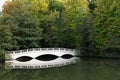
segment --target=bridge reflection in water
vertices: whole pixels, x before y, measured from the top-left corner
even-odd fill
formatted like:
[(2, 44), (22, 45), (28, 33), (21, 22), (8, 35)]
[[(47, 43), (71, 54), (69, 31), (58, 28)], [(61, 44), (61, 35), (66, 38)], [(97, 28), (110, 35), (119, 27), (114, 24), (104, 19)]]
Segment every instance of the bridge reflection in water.
[(11, 60), (7, 60), (5, 61), (6, 65), (5, 67), (7, 68), (14, 69), (28, 69), (26, 68), (31, 69), (45, 68), (54, 67), (58, 67), (71, 64), (76, 63), (77, 59), (78, 59), (80, 58), (76, 57), (77, 54), (75, 50), (74, 49), (60, 48), (35, 48), (31, 49), (28, 49), (15, 51), (11, 51), (11, 53), (9, 55), (11, 56)]

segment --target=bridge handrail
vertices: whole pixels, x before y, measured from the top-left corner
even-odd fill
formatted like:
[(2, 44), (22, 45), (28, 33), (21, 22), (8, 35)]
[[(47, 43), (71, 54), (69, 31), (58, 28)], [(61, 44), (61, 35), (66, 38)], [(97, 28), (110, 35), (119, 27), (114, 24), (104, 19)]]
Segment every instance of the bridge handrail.
[(25, 52), (36, 51), (47, 51), (54, 50), (52, 51), (58, 50), (63, 51), (61, 50), (66, 51), (75, 51), (75, 49), (63, 48), (33, 48), (29, 49), (25, 49), (21, 50), (11, 51), (11, 54), (21, 53)]

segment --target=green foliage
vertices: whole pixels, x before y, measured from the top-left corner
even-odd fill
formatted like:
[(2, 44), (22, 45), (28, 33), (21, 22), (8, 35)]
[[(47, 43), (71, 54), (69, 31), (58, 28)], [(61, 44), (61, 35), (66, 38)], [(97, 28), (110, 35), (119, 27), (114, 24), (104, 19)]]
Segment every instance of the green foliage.
[[(11, 43), (11, 40), (12, 38), (11, 37), (12, 36), (12, 33), (11, 33), (11, 25), (10, 24), (5, 24), (10, 21), (9, 20), (6, 21), (4, 18), (4, 22), (3, 21), (0, 21), (1, 23), (0, 25), (2, 26), (0, 27), (0, 34), (2, 35), (0, 36), (0, 45), (1, 46), (0, 49), (8, 49), (9, 50), (11, 48), (11, 44), (10, 43)], [(2, 18), (2, 17), (1, 17)], [(8, 18), (7, 19), (8, 19)]]
[(9, 50), (13, 50), (29, 48), (44, 47), (61, 47), (74, 48), (78, 48), (83, 55), (102, 55), (98, 53), (111, 52), (112, 49), (113, 51), (118, 53), (120, 48), (120, 23), (119, 25), (120, 19), (120, 1), (116, 0), (108, 0), (110, 1), (104, 0), (92, 0), (91, 2), (88, 0), (58, 0), (14, 0), (13, 2), (7, 1), (3, 7), (3, 12), (1, 16), (0, 17), (0, 49), (1, 55), (4, 55), (4, 51)]
[[(12, 25), (10, 20), (9, 17), (0, 17), (0, 61), (4, 59), (5, 50), (10, 50), (12, 47), (12, 43), (11, 45), (12, 40), (12, 36), (11, 27)], [(8, 23), (10, 24), (7, 24)]]
[[(75, 1), (71, 0), (67, 0), (69, 1), (66, 1), (65, 6), (65, 10), (64, 14), (65, 12), (65, 17), (67, 21), (68, 26), (73, 29), (79, 24), (82, 24), (82, 18), (83, 20), (86, 16), (87, 18), (88, 12), (88, 7), (87, 6), (88, 4), (86, 0), (73, 0)], [(80, 20), (81, 18), (81, 22)]]
[[(96, 34), (95, 39), (96, 43), (96, 47), (102, 51), (103, 51), (109, 48), (113, 49), (115, 48), (119, 50), (120, 48), (120, 24), (119, 25), (120, 19), (120, 14), (119, 16), (120, 10), (119, 11), (120, 5), (119, 7), (120, 3), (118, 0), (113, 0), (115, 1), (111, 0), (107, 1), (108, 0), (96, 0), (96, 4), (97, 8), (95, 10), (94, 15), (97, 17), (94, 17), (95, 27), (95, 32)], [(104, 6), (101, 6), (102, 5)]]
[(36, 14), (39, 14), (39, 12), (46, 12), (48, 9), (48, 5), (46, 1), (47, 0), (32, 0), (31, 3), (31, 4), (33, 11), (35, 11)]
[(58, 31), (58, 27), (56, 25), (56, 19), (59, 15), (60, 14), (56, 11), (52, 12), (48, 13), (50, 14), (44, 15), (45, 19), (44, 20), (40, 25), (42, 28), (43, 29), (42, 34), (43, 39), (41, 41), (42, 47), (55, 47), (54, 43), (55, 44), (56, 44), (55, 41), (56, 35)]
[(56, 0), (49, 0), (49, 2), (48, 6), (50, 11), (58, 11), (62, 12), (64, 10), (64, 6), (63, 3)]
[[(4, 10), (2, 11), (5, 11), (6, 9), (7, 15), (4, 16), (10, 16), (10, 18), (12, 22), (13, 25), (16, 25), (11, 27), (13, 28), (12, 29), (14, 30), (11, 30), (11, 31), (13, 35), (12, 40), (13, 44), (12, 42), (13, 48), (11, 49), (21, 49), (35, 47), (40, 47), (40, 43), (39, 42), (41, 38), (41, 28), (39, 27), (39, 23), (37, 17), (33, 16), (33, 13), (30, 11), (29, 10), (23, 2), (17, 1), (12, 2), (6, 3), (5, 7), (4, 5)], [(13, 6), (10, 6), (8, 7), (7, 3), (8, 4)], [(20, 5), (22, 6), (17, 6)], [(10, 23), (5, 23), (8, 24)]]
[(78, 32), (77, 40), (78, 40), (77, 48), (80, 49), (81, 54), (84, 55), (92, 55), (91, 52), (93, 53), (93, 51), (92, 51), (94, 46), (93, 41), (94, 37), (93, 24), (93, 20), (92, 22), (93, 16), (91, 14), (87, 17), (89, 18), (84, 18), (83, 20), (83, 24), (79, 26), (78, 26), (76, 31)]

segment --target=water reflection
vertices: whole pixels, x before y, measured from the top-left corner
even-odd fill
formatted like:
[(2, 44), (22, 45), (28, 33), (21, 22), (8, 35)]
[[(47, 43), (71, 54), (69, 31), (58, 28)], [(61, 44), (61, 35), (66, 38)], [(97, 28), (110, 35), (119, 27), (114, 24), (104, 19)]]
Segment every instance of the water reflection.
[(32, 70), (28, 69), (24, 70), (7, 70), (3, 69), (3, 64), (1, 64), (0, 71), (0, 80), (22, 80), (20, 79), (25, 80), (120, 80), (120, 60), (109, 60), (93, 59), (82, 59), (76, 64), (70, 65), (62, 67), (55, 68), (43, 69)]

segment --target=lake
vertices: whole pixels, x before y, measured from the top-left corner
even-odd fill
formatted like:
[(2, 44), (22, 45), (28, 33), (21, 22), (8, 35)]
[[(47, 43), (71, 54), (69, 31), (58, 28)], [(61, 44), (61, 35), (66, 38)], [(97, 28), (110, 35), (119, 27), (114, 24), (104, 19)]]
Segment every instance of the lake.
[(28, 69), (18, 70), (20, 69), (8, 70), (10, 69), (5, 70), (3, 64), (0, 64), (0, 80), (120, 80), (120, 60), (114, 59), (99, 59), (95, 58), (90, 59), (86, 58), (88, 59), (81, 59), (75, 64), (68, 65), (63, 67), (54, 68), (42, 69), (38, 69), (32, 70), (33, 69)]

